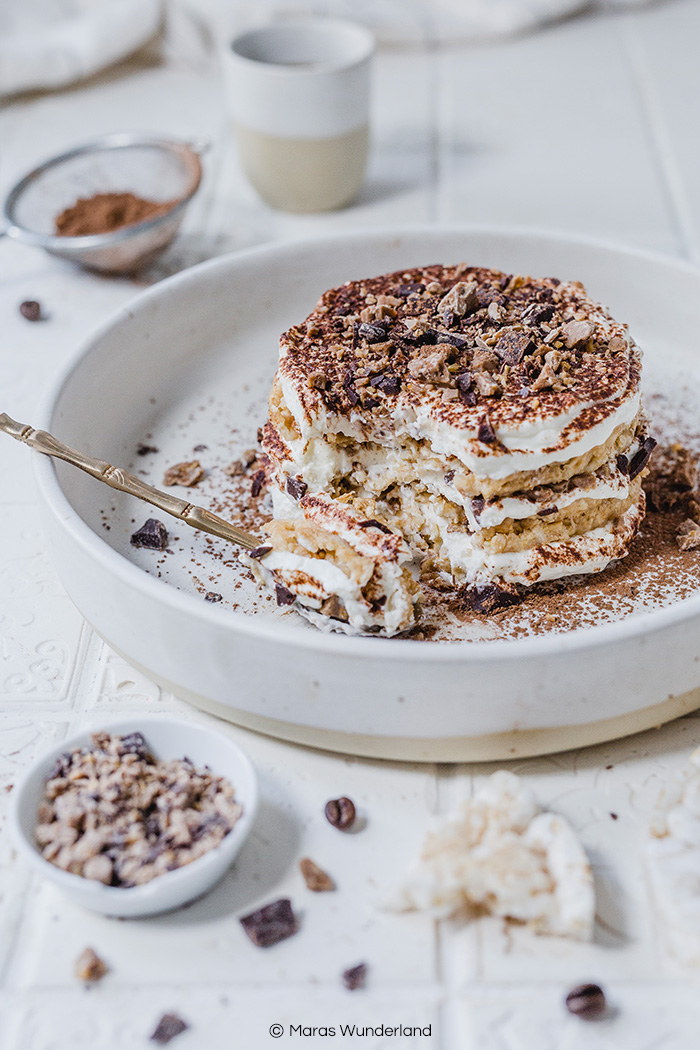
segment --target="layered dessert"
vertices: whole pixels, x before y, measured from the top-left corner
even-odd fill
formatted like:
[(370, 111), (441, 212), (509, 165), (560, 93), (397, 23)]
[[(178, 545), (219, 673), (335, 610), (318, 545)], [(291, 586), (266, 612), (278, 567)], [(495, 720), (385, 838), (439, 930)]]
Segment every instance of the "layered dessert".
[(654, 442), (647, 434), (640, 398), (640, 353), (626, 328), (587, 295), (581, 283), (519, 276), (461, 265), (429, 266), (347, 283), (324, 293), (310, 316), (284, 333), (262, 438), (274, 508), (267, 543), (251, 553), (249, 563), (258, 577), (274, 588), (279, 604), (294, 606), (320, 626), (352, 632), (400, 633), (415, 624), (422, 582), (443, 589), (459, 589), (473, 609), (493, 608), (515, 600), (540, 582), (601, 570), (627, 553), (646, 510), (641, 483)]

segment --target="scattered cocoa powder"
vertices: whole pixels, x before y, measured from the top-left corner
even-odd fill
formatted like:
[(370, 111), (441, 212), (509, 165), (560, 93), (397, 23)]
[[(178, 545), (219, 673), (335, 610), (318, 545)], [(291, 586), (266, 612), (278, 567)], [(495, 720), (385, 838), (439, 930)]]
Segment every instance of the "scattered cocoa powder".
[(69, 237), (84, 236), (113, 232), (118, 229), (155, 218), (166, 213), (177, 203), (176, 201), (156, 202), (139, 197), (129, 191), (120, 193), (99, 193), (87, 198), (81, 198), (55, 217), (56, 235)]

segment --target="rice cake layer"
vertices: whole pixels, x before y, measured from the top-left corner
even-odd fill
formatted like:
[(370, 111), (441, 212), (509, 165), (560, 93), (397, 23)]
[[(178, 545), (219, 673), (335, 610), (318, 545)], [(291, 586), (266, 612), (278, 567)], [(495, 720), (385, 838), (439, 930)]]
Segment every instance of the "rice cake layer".
[(259, 576), (276, 586), (279, 598), (331, 628), (398, 633), (415, 622), (416, 575), (440, 573), (451, 586), (527, 585), (576, 573), (597, 571), (626, 553), (645, 512), (640, 480), (654, 442), (646, 435), (640, 400), (640, 353), (625, 328), (588, 297), (581, 283), (516, 276), (461, 264), (455, 267), (431, 266), (348, 283), (325, 293), (310, 316), (281, 336), (279, 367), (270, 398), (270, 417), (263, 431), (274, 505), (270, 550), (251, 562)]

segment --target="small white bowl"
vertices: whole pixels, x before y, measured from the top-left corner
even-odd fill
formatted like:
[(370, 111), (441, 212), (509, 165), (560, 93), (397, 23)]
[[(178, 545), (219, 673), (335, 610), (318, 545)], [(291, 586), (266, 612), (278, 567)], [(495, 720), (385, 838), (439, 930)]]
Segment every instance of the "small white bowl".
[[(225, 733), (201, 724), (173, 718), (134, 715), (128, 718), (89, 728), (54, 747), (35, 762), (15, 788), (11, 812), (11, 822), (16, 841), (24, 854), (37, 870), (85, 908), (110, 916), (133, 917), (157, 914), (178, 907), (208, 891), (227, 871), (250, 832), (256, 815), (258, 800), (257, 778), (253, 765), (245, 753)], [(38, 808), (47, 774), (60, 754), (91, 744), (91, 733), (103, 731), (118, 734), (142, 732), (155, 757), (168, 760), (188, 756), (197, 767), (208, 766), (216, 774), (227, 778), (234, 786), (236, 799), (244, 807), (241, 817), (220, 844), (187, 865), (156, 877), (144, 885), (128, 888), (113, 887), (64, 871), (43, 858), (34, 839)]]

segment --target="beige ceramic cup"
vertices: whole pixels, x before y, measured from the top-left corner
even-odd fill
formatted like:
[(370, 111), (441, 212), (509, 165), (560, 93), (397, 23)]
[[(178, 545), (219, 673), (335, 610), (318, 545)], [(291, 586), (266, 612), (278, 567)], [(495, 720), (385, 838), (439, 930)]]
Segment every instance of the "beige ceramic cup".
[(263, 199), (274, 208), (297, 213), (326, 211), (347, 205), (358, 193), (364, 176), (369, 140), (370, 69), (375, 40), (364, 27), (349, 21), (320, 17), (300, 21), (277, 23), (242, 34), (226, 50), (223, 61), (240, 156), (244, 171)]

